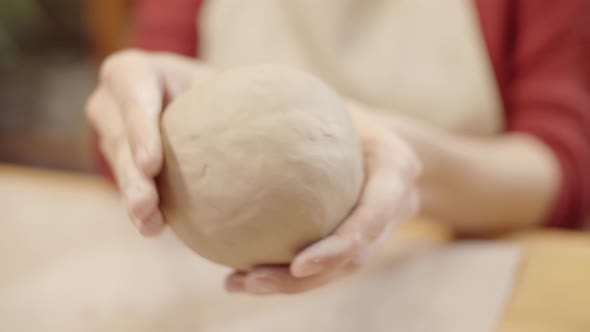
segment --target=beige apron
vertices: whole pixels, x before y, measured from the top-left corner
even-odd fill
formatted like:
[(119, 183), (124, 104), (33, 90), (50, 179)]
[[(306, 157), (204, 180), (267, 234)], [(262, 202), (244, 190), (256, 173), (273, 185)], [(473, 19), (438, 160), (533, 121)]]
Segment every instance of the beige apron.
[(443, 128), (467, 134), (486, 135), (496, 133), (502, 129), (502, 113), (499, 95), (479, 23), (477, 10), (472, 0), (258, 0), (249, 1), (228, 0), (206, 0), (199, 19), (200, 53), (205, 60), (222, 67), (228, 67), (259, 63), (276, 63), (292, 65), (313, 72), (342, 94), (366, 103), (404, 113)]

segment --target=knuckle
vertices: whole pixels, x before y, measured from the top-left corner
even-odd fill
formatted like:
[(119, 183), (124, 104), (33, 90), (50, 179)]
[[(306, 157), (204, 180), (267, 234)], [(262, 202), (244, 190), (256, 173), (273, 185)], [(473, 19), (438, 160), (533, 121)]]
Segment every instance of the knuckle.
[(127, 49), (115, 53), (107, 57), (103, 62), (100, 68), (99, 72), (99, 76), (101, 80), (109, 80), (120, 75), (122, 71), (122, 69), (139, 61), (144, 57), (144, 53), (142, 51), (134, 49)]
[(85, 106), (85, 115), (87, 120), (90, 124), (94, 126), (96, 123), (98, 115), (99, 109), (99, 105), (98, 107), (99, 102), (97, 93), (95, 91), (87, 100)]
[[(121, 109), (127, 112), (138, 110), (145, 109), (144, 102), (142, 102), (141, 96), (136, 93), (133, 90), (132, 92), (122, 97), (122, 100), (120, 100)], [(141, 112), (138, 113), (141, 114)]]
[(119, 66), (119, 56), (117, 53), (106, 58), (101, 65), (99, 71), (99, 77), (101, 81), (106, 81), (110, 79), (114, 74), (117, 70)]

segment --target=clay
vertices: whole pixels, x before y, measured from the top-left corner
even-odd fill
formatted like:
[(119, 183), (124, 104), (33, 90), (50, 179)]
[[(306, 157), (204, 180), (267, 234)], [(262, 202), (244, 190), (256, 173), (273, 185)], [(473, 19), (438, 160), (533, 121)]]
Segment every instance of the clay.
[(318, 79), (304, 72), (287, 67), (271, 65), (256, 65), (224, 71), (180, 96), (164, 111), (161, 128), (164, 147), (164, 168), (158, 180), (162, 210), (166, 221), (182, 241), (198, 254), (216, 263), (243, 270), (259, 265), (288, 264), (298, 251), (332, 232), (351, 211), (358, 199), (363, 180), (362, 153), (350, 117), (340, 98)]

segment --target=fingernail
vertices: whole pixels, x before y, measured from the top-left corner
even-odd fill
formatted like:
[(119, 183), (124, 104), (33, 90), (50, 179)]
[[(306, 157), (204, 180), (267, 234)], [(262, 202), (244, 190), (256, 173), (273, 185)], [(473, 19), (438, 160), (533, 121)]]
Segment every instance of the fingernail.
[(278, 288), (276, 280), (274, 278), (267, 276), (256, 276), (245, 280), (245, 285), (246, 291), (256, 294), (264, 295), (267, 294), (271, 294), (277, 292)]
[(156, 207), (154, 206), (157, 204), (154, 198), (154, 194), (147, 185), (139, 181), (127, 185), (124, 189), (125, 202), (129, 211), (134, 217), (142, 220), (146, 220)]
[(142, 221), (141, 220), (141, 225), (139, 227), (141, 231), (142, 234), (146, 236), (150, 236), (159, 234), (163, 224), (163, 219), (160, 213), (158, 212), (157, 212)]
[(229, 277), (226, 284), (226, 287), (229, 292), (240, 292), (244, 291), (244, 285), (245, 277), (241, 275), (233, 275)]

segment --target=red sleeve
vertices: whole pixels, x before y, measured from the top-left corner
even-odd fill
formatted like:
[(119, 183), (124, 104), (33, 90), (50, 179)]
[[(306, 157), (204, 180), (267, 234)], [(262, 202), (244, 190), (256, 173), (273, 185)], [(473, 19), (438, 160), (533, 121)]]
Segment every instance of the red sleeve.
[(497, 0), (493, 1), (477, 0), (483, 30), (502, 95), (505, 108), (508, 131), (529, 133), (539, 138), (553, 151), (559, 162), (561, 171), (561, 187), (553, 208), (545, 225), (570, 228), (579, 228), (590, 214), (590, 0)]
[(134, 10), (132, 46), (143, 49), (150, 50), (167, 51), (194, 57), (197, 55), (198, 38), (197, 29), (197, 16), (203, 0), (136, 0)]

